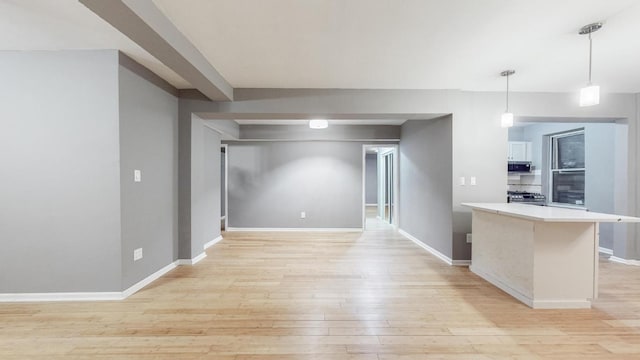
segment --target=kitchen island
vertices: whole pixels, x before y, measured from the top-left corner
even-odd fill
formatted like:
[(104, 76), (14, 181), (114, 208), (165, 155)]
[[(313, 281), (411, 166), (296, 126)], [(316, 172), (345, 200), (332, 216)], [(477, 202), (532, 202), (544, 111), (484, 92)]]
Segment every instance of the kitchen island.
[(592, 299), (598, 298), (598, 272), (599, 222), (640, 222), (640, 218), (591, 212), (575, 209), (508, 203), (465, 203), (461, 205), (471, 208), (473, 212), (472, 227), (472, 259), (470, 270), (484, 279), (531, 307), (545, 309), (574, 308), (590, 308)]

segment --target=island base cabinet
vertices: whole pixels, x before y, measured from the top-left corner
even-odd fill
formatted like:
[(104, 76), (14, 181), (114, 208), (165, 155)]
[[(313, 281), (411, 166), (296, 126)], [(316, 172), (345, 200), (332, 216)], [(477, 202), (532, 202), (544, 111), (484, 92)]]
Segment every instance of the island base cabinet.
[(543, 309), (590, 308), (592, 299), (597, 297), (598, 256), (598, 224), (593, 222), (552, 222), (536, 221), (477, 210), (473, 209), (473, 235), (471, 271), (531, 307)]

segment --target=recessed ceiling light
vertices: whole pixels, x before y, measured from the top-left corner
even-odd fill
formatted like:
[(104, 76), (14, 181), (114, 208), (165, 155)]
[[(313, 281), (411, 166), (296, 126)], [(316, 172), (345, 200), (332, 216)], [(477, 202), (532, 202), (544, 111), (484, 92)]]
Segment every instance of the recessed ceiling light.
[(315, 119), (309, 121), (309, 127), (312, 129), (324, 129), (328, 127), (328, 120), (322, 119)]

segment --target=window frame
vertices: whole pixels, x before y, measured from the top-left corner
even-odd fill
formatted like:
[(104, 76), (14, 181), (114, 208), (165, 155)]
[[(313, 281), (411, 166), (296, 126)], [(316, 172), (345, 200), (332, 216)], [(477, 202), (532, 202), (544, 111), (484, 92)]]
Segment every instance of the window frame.
[[(575, 129), (548, 135), (549, 139), (549, 164), (548, 168), (549, 172), (548, 178), (549, 190), (549, 194), (547, 202), (550, 205), (558, 207), (565, 207), (581, 209), (586, 209), (586, 191), (583, 196), (583, 204), (574, 204), (558, 202), (555, 202), (553, 198), (554, 190), (554, 183), (553, 179), (555, 173), (561, 174), (564, 173), (583, 173), (585, 177), (585, 181), (583, 185), (586, 190), (586, 160), (583, 168), (573, 168), (563, 169), (557, 168), (559, 153), (553, 149), (557, 149), (557, 139), (571, 136), (580, 135), (586, 136), (584, 128)], [(586, 145), (584, 145), (585, 156), (586, 157)]]

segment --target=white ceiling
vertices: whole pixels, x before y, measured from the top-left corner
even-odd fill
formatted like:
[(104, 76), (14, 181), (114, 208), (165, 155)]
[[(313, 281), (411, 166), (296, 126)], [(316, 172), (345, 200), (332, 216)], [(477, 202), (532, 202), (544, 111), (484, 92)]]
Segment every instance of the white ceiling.
[[(594, 21), (605, 21), (605, 27), (594, 35), (594, 82), (601, 86), (603, 92), (640, 92), (640, 0), (285, 0), (153, 0), (234, 87), (318, 88), (458, 89), (482, 91), (503, 91), (505, 83), (497, 74), (507, 68), (517, 69), (511, 83), (513, 91), (575, 91), (586, 83), (588, 40), (576, 33), (581, 26)], [(0, 0), (0, 50), (120, 49), (178, 88), (191, 88), (185, 80), (75, 0)]]
[[(350, 119), (346, 120), (340, 119), (333, 119), (328, 121), (330, 125), (395, 125), (399, 126), (408, 120), (405, 119)], [(289, 119), (285, 120), (271, 119), (257, 119), (253, 120), (235, 120), (238, 124), (243, 125), (308, 125), (308, 119), (293, 120)]]
[(76, 0), (0, 0), (0, 50), (52, 50), (75, 49), (119, 49), (163, 78), (173, 85), (179, 88), (191, 88), (189, 84), (177, 74), (161, 63), (139, 46), (96, 15)]
[(594, 82), (602, 86), (602, 92), (640, 92), (640, 0), (347, 0), (180, 0), (153, 0), (234, 87), (459, 89), (483, 91), (504, 91), (504, 80), (497, 74), (511, 67), (517, 71), (511, 82), (514, 91), (574, 91), (586, 83), (588, 40), (576, 34), (580, 27), (593, 21), (605, 21), (604, 28), (594, 35)]

